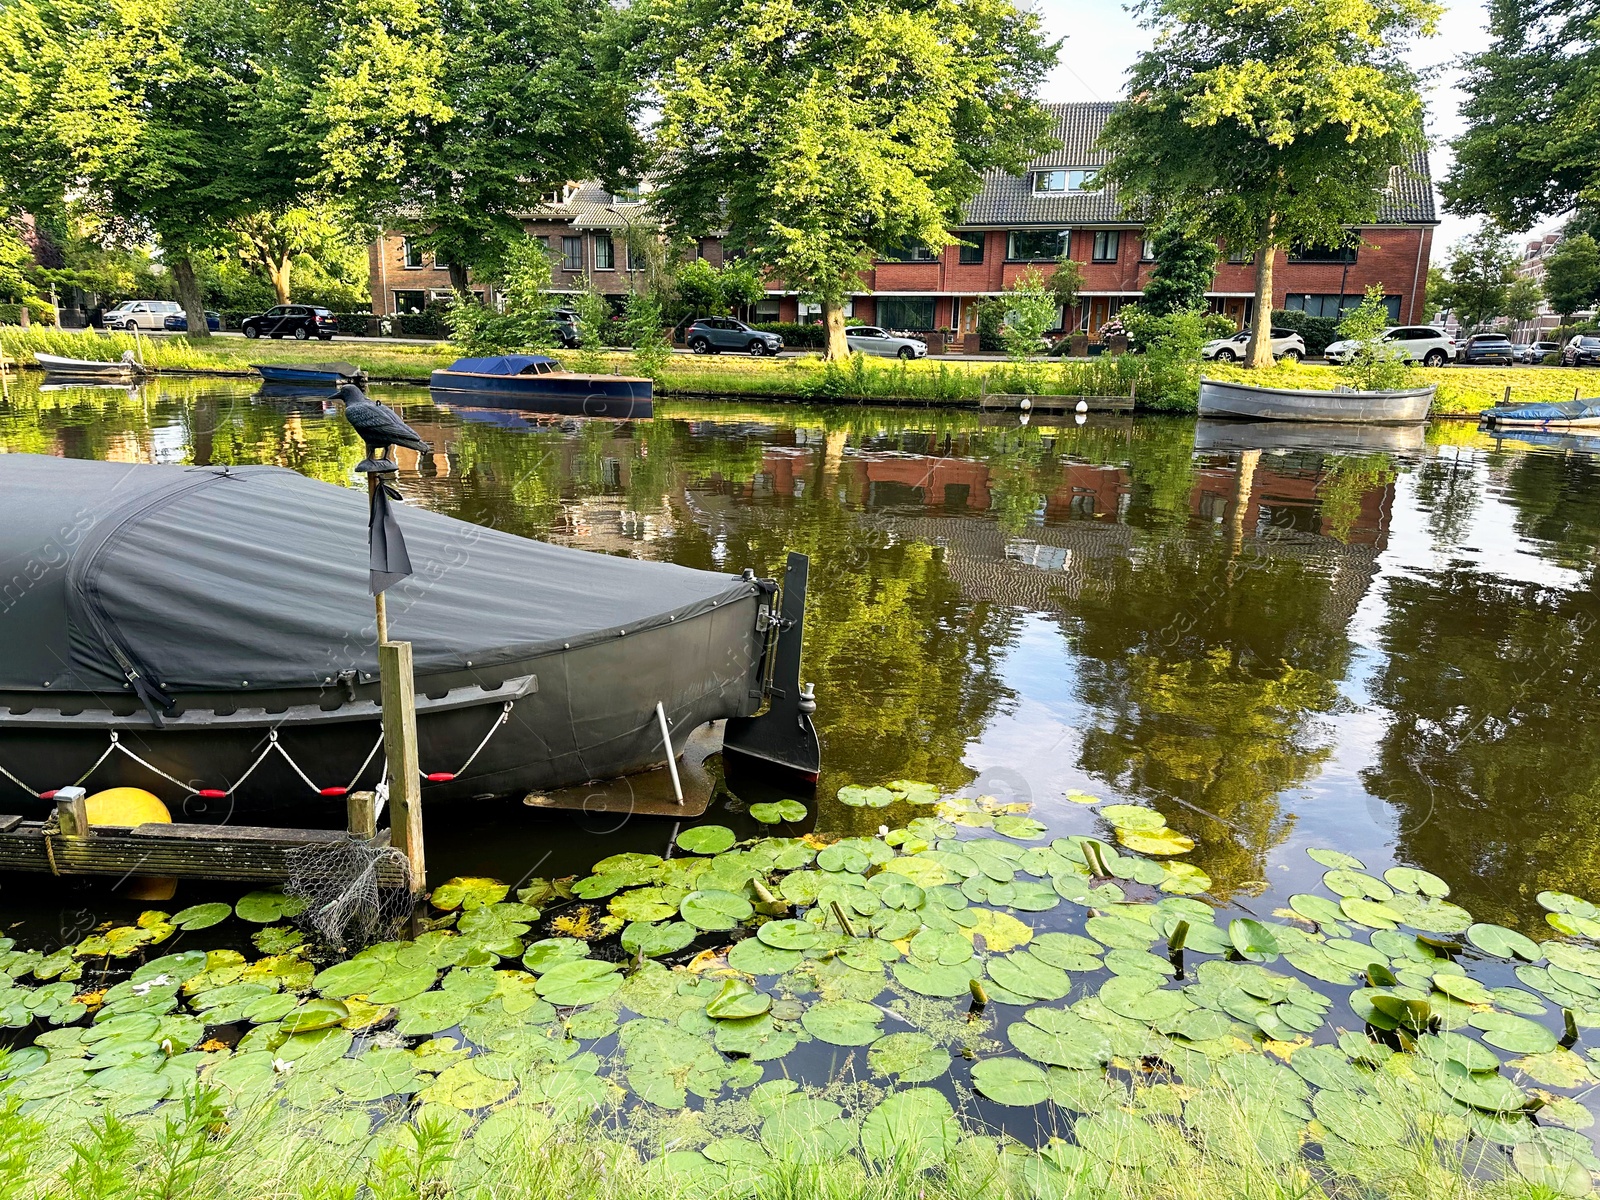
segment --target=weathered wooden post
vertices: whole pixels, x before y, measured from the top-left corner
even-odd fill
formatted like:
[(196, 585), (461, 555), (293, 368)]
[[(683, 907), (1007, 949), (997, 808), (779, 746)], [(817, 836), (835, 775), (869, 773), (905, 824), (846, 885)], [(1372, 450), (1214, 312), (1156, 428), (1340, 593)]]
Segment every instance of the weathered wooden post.
[(391, 844), (405, 855), (410, 865), (412, 893), (418, 896), (426, 887), (425, 862), (420, 793), (421, 776), (417, 742), (412, 647), (410, 642), (382, 642), (378, 647), (384, 740), (388, 766), (391, 812)]
[(376, 835), (376, 792), (359, 790), (350, 792), (347, 798), (347, 832), (351, 837), (370, 842)]

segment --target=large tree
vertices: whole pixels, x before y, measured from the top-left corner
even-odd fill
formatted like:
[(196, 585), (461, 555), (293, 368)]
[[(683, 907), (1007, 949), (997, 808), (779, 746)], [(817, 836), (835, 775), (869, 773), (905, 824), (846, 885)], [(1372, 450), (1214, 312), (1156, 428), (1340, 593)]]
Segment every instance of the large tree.
[(940, 248), (954, 241), (949, 231), (991, 167), (1015, 171), (1052, 143), (1049, 117), (1031, 98), (1059, 48), (1044, 37), (1039, 17), (1006, 0), (961, 0), (936, 5), (907, 0), (773, 4), (752, 0), (655, 0), (642, 41), (659, 108), (656, 207), (673, 226), (692, 235), (722, 231), (790, 288), (816, 298), (823, 308), (830, 358), (846, 357), (842, 304), (875, 256), (912, 242)]
[(1509, 240), (1492, 228), (1486, 226), (1452, 246), (1444, 269), (1451, 308), (1463, 327), (1470, 331), (1503, 316), (1514, 316), (1512, 300), (1513, 289), (1518, 282), (1517, 268), (1520, 260)]
[(1109, 119), (1101, 139), (1113, 158), (1101, 175), (1118, 186), (1128, 206), (1156, 219), (1175, 214), (1227, 246), (1255, 250), (1256, 276), (1249, 366), (1269, 366), (1273, 270), (1277, 251), (1301, 244), (1348, 244), (1351, 228), (1374, 219), (1383, 190), (1425, 142), (1417, 76), (1401, 56), (1406, 44), (1417, 35), (1431, 35), (1440, 10), (1431, 0), (1146, 0), (1140, 10), (1157, 39), (1130, 71), (1129, 100)]
[(1218, 243), (1210, 237), (1187, 228), (1181, 221), (1169, 220), (1154, 231), (1151, 249), (1155, 264), (1142, 293), (1141, 308), (1155, 315), (1163, 315), (1180, 310), (1205, 308), (1206, 295), (1213, 283), (1218, 255)]
[(1454, 165), (1441, 185), (1448, 206), (1453, 212), (1484, 214), (1510, 229), (1521, 229), (1600, 195), (1600, 141), (1596, 137), (1595, 117), (1600, 108), (1600, 6), (1593, 0), (1489, 0), (1489, 46), (1465, 60), (1463, 115), (1467, 130), (1452, 142)]
[(1545, 257), (1544, 294), (1552, 310), (1566, 319), (1576, 312), (1590, 307), (1600, 300), (1600, 245), (1588, 232), (1573, 236), (1569, 235)]
[(326, 38), (308, 74), (299, 74), (307, 56), (292, 55), (284, 89), (305, 115), (298, 126), (301, 143), (322, 159), (317, 181), (354, 203), (362, 217), (403, 231), (449, 266), (454, 289), (466, 291), (469, 267), (495, 273), (522, 232), (519, 216), (573, 180), (618, 176), (635, 157), (635, 88), (610, 56), (613, 7), (598, 0), (323, 0), (300, 13), (285, 5), (286, 43), (314, 45)]

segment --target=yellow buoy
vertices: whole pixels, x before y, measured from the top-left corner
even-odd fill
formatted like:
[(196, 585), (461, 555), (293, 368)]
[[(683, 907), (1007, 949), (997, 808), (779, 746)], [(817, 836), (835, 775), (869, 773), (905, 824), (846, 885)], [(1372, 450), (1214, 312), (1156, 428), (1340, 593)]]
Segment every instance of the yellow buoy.
[[(170, 812), (162, 801), (148, 790), (131, 787), (115, 787), (88, 796), (85, 801), (88, 823), (93, 826), (132, 827), (148, 823), (172, 823)], [(177, 879), (169, 877), (134, 877), (125, 882), (124, 893), (128, 898), (144, 901), (162, 901), (170, 899), (176, 894)]]

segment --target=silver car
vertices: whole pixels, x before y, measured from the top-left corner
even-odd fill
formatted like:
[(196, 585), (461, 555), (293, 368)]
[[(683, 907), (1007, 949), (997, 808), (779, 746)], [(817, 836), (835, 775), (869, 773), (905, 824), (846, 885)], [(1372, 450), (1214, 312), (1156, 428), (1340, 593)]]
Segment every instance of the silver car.
[(848, 349), (853, 352), (858, 351), (864, 354), (887, 357), (895, 357), (905, 360), (925, 357), (927, 353), (927, 344), (917, 339), (892, 335), (879, 327), (871, 326), (850, 326), (845, 329)]

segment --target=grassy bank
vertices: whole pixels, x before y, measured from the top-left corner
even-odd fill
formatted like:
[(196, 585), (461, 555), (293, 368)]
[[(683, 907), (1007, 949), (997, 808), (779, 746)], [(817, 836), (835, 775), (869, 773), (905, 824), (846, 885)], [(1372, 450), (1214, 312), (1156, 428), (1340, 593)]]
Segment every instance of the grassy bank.
[[(717, 395), (825, 402), (906, 401), (960, 406), (976, 401), (985, 392), (1022, 392), (1051, 395), (1126, 395), (1126, 374), (1110, 358), (1078, 362), (1040, 361), (1018, 367), (1001, 360), (973, 362), (931, 358), (908, 363), (868, 360), (830, 366), (819, 358), (755, 359), (731, 355), (700, 358), (676, 355), (665, 365), (657, 382), (661, 395)], [(32, 364), (35, 351), (92, 359), (114, 360), (130, 349), (155, 369), (248, 372), (253, 361), (300, 362), (347, 359), (362, 367), (376, 380), (426, 383), (429, 373), (459, 356), (448, 342), (384, 343), (347, 339), (333, 343), (255, 342), (217, 337), (198, 344), (185, 337), (139, 338), (130, 335), (0, 329), (0, 345), (15, 361)], [(1509, 385), (1513, 402), (1563, 400), (1600, 391), (1600, 377), (1593, 372), (1555, 368), (1446, 368), (1414, 370), (1417, 383), (1437, 385), (1436, 414), (1470, 416), (1502, 400)], [(1208, 364), (1204, 373), (1216, 378), (1272, 386), (1326, 389), (1340, 382), (1334, 368), (1316, 364), (1284, 364), (1265, 372)], [(621, 351), (604, 354), (601, 371), (633, 371), (632, 356)], [(556, 352), (576, 370), (578, 355)]]

